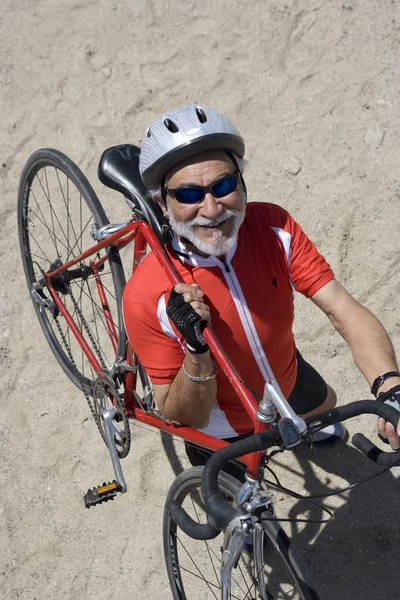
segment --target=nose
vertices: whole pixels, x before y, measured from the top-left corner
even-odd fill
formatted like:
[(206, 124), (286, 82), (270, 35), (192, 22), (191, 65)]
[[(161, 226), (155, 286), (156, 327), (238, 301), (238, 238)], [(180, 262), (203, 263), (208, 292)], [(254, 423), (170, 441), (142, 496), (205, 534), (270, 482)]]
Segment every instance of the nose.
[(209, 191), (205, 196), (200, 209), (200, 215), (207, 218), (215, 218), (220, 212), (219, 204), (213, 195)]

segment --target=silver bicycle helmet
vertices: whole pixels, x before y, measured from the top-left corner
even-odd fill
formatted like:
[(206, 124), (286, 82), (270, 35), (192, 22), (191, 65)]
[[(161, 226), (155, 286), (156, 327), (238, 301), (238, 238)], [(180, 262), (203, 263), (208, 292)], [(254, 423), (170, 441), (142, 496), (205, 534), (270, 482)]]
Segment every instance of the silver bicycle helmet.
[(229, 151), (233, 153), (240, 158), (244, 157), (245, 147), (244, 142), (237, 128), (223, 115), (211, 106), (201, 106), (194, 104), (184, 106), (160, 115), (148, 129), (141, 145), (139, 168), (141, 176), (145, 185), (148, 189), (154, 189), (158, 187), (166, 173), (175, 165), (186, 158), (202, 151), (219, 149)]

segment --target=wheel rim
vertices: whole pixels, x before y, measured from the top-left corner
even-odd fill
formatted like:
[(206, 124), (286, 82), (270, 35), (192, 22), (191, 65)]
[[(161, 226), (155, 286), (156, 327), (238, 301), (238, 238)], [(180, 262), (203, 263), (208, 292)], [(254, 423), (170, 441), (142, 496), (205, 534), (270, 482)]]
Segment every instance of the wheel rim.
[[(169, 548), (170, 574), (171, 583), (175, 591), (175, 597), (181, 600), (190, 600), (197, 597), (206, 600), (221, 600), (220, 568), (223, 540), (222, 534), (213, 540), (201, 541), (190, 539), (170, 519), (167, 531)], [(262, 560), (265, 586), (262, 596), (259, 589), (260, 581), (256, 571), (254, 556), (243, 552), (236, 566), (232, 571), (231, 588), (228, 598), (238, 600), (253, 600), (263, 598), (270, 600), (304, 600), (304, 596), (298, 587), (282, 557), (274, 547), (264, 530), (261, 537), (269, 540), (265, 552), (266, 559)], [(184, 484), (175, 497), (196, 522), (205, 523), (206, 519), (203, 501), (199, 492), (201, 479)], [(232, 488), (221, 481), (220, 488), (222, 492), (232, 499), (234, 495)]]
[[(99, 225), (99, 219), (91, 212), (83, 194), (69, 175), (60, 167), (42, 163), (30, 170), (25, 184), (22, 211), (23, 245), (25, 269), (30, 290), (56, 263), (63, 264), (81, 254), (82, 250), (92, 245), (91, 228)], [(110, 261), (113, 257), (111, 252), (100, 267), (99, 277), (110, 309), (109, 327), (105, 318), (96, 283), (96, 275), (92, 262), (95, 257), (90, 257), (74, 267), (74, 278), (67, 281), (57, 281), (55, 286), (61, 299), (84, 337), (102, 369), (110, 370), (115, 360), (115, 351), (110, 326), (118, 333), (118, 300), (115, 294)], [(78, 379), (75, 383), (87, 389), (92, 387), (96, 374), (62, 315), (34, 299), (35, 307), (41, 324), (54, 351), (64, 363), (64, 367)], [(52, 303), (51, 291), (45, 285), (38, 292), (47, 305)], [(82, 276), (77, 275), (77, 269), (82, 269)]]

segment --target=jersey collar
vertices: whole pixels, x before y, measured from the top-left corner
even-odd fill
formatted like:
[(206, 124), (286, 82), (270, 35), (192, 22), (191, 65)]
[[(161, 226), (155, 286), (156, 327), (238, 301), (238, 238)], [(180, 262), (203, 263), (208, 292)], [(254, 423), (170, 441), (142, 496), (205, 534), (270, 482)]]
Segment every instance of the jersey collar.
[(231, 261), (237, 249), (237, 241), (227, 254), (225, 263), (216, 256), (203, 257), (187, 249), (175, 233), (172, 243), (173, 248), (178, 252), (178, 255), (181, 260), (186, 263), (198, 267), (206, 268), (217, 267), (224, 268), (225, 264), (231, 266)]

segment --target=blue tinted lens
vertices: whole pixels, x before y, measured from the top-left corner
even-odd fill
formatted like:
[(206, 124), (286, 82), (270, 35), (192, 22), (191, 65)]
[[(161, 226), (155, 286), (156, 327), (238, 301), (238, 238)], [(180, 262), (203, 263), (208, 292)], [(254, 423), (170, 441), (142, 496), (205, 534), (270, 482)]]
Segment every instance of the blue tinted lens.
[(233, 174), (225, 177), (208, 187), (184, 187), (169, 191), (176, 199), (180, 203), (190, 204), (201, 203), (204, 199), (206, 193), (210, 191), (215, 198), (221, 198), (230, 194), (237, 188), (237, 174)]
[(193, 187), (193, 188), (187, 187), (189, 188), (183, 188), (174, 190), (174, 196), (178, 202), (190, 204), (199, 203), (204, 199), (204, 190), (201, 188), (197, 188)]
[(237, 185), (237, 175), (230, 175), (217, 182), (211, 187), (211, 191), (214, 197), (221, 198), (230, 194), (236, 189)]

